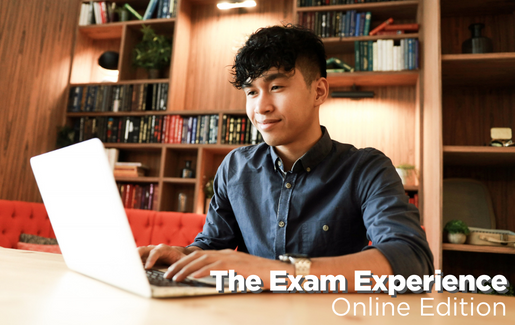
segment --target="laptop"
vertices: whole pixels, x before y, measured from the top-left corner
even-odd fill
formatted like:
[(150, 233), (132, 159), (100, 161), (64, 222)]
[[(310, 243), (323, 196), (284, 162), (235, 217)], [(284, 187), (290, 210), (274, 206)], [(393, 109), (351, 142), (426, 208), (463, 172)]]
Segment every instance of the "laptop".
[(45, 206), (60, 247), (65, 263), (71, 270), (145, 297), (177, 297), (218, 294), (214, 284), (214, 279), (210, 277), (204, 278), (202, 282), (189, 279), (181, 283), (162, 278), (162, 273), (146, 271), (142, 264), (111, 168), (101, 141), (95, 138), (31, 158), (30, 163)]

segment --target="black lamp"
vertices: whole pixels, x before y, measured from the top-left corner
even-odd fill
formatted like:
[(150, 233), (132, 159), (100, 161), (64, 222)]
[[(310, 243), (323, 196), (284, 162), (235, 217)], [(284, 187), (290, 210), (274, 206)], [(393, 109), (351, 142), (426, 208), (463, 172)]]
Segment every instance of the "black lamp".
[(374, 93), (373, 91), (360, 91), (358, 87), (354, 84), (353, 84), (350, 91), (335, 91), (331, 93), (331, 97), (336, 98), (349, 98), (354, 99), (369, 98), (373, 98), (375, 94)]
[(99, 66), (105, 69), (112, 70), (118, 70), (119, 53), (112, 51), (108, 51), (104, 53), (98, 58), (98, 62)]

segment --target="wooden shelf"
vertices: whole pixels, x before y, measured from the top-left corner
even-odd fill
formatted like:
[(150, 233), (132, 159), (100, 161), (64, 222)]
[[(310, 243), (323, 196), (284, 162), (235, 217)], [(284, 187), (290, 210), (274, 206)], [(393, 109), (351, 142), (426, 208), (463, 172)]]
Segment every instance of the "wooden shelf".
[(406, 185), (408, 186), (404, 186), (404, 189), (407, 191), (418, 191), (419, 189), (419, 187), (415, 185)]
[(217, 115), (221, 113), (229, 115), (245, 115), (247, 112), (239, 110), (229, 111), (222, 111), (224, 112), (216, 111), (191, 111), (183, 110), (181, 111), (139, 111), (117, 112), (67, 112), (66, 116), (71, 118), (82, 117), (110, 116), (116, 117), (133, 116), (163, 115), (182, 115), (186, 116), (207, 115)]
[(468, 86), (488, 85), (489, 86), (512, 86), (515, 82), (515, 53), (509, 52), (507, 53), (466, 54), (452, 54), (442, 55), (442, 81), (445, 86), (457, 85)]
[(515, 165), (515, 147), (509, 147), (465, 146), (443, 146), (444, 165), (457, 165), (480, 166), (484, 166)]
[(117, 22), (104, 24), (94, 25), (80, 26), (79, 31), (89, 38), (94, 39), (112, 39), (121, 38), (124, 26), (131, 26), (151, 25), (167, 23), (171, 23), (175, 22), (175, 18), (169, 18), (167, 19), (158, 19), (140, 20), (136, 20), (124, 22)]
[(168, 178), (163, 178), (163, 182), (167, 183), (180, 184), (188, 184), (195, 185), (196, 181), (196, 178), (188, 178), (170, 177), (166, 177)]
[(420, 1), (397, 1), (393, 2), (385, 2), (367, 3), (343, 5), (320, 6), (302, 7), (296, 7), (298, 12), (332, 11), (345, 11), (349, 10), (370, 11), (374, 20), (385, 20), (391, 17), (395, 19), (413, 19), (416, 15), (418, 5)]
[(115, 178), (117, 182), (136, 183), (157, 183), (159, 182), (159, 178), (157, 177), (115, 177)]
[(391, 86), (412, 85), (416, 84), (420, 73), (416, 70), (409, 70), (405, 71), (387, 71), (383, 72), (375, 71), (369, 71), (346, 73), (328, 73), (328, 79), (331, 89), (341, 87), (349, 87), (355, 84), (358, 86)]
[(376, 41), (380, 39), (389, 39), (398, 40), (412, 38), (416, 38), (420, 37), (418, 33), (407, 33), (409, 34), (389, 35), (377, 35), (369, 36), (347, 37), (336, 37), (324, 38), (322, 39), (325, 47), (326, 53), (329, 55), (333, 53), (354, 53), (354, 41)]
[(515, 254), (515, 247), (509, 247), (487, 246), (472, 245), (462, 244), (455, 244), (443, 243), (441, 249), (451, 251), (462, 251), (469, 252), (486, 253), (509, 254)]
[(117, 85), (134, 84), (155, 83), (168, 83), (170, 79), (164, 78), (160, 78), (162, 79), (143, 79), (127, 80), (115, 82), (109, 82), (87, 83), (70, 83), (70, 87), (83, 86), (92, 86), (103, 85), (112, 86)]
[(442, 16), (457, 16), (480, 15), (487, 15), (503, 13), (507, 13), (515, 11), (515, 2), (503, 0), (441, 0), (441, 10)]

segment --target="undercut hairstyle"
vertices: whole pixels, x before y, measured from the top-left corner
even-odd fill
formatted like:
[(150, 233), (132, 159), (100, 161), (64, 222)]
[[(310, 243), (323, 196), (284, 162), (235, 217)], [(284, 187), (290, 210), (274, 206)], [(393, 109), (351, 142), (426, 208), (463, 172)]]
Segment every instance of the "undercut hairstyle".
[(319, 77), (327, 77), (326, 66), (326, 57), (324, 45), (320, 38), (310, 30), (296, 25), (289, 24), (282, 26), (276, 26), (261, 28), (251, 35), (242, 48), (240, 48), (235, 58), (235, 62), (232, 68), (233, 81), (230, 82), (238, 89), (242, 89), (271, 68), (283, 69), (287, 72), (292, 72), (296, 68), (300, 69), (308, 86)]

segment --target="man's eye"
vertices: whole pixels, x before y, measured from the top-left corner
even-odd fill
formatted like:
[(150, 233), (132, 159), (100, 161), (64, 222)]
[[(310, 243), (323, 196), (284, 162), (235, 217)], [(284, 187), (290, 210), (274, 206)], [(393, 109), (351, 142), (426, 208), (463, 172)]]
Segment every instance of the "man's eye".
[(281, 88), (281, 86), (279, 86), (275, 85), (271, 87), (272, 90), (276, 90)]
[(248, 91), (246, 95), (248, 96), (252, 96), (256, 94), (256, 92), (254, 91)]

